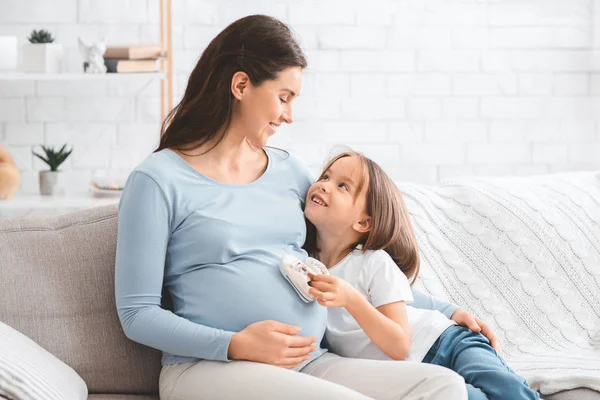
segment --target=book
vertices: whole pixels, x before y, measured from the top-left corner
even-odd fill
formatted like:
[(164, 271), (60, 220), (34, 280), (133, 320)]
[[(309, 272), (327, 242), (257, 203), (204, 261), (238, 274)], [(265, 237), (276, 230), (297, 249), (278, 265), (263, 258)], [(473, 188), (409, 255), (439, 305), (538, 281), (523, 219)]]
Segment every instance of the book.
[(107, 68), (107, 73), (122, 73), (145, 72), (159, 72), (159, 65), (158, 60), (154, 59), (140, 60), (129, 60), (104, 58), (104, 62)]
[(122, 59), (136, 60), (137, 59), (153, 59), (161, 57), (162, 53), (161, 45), (143, 44), (141, 45), (110, 46), (107, 46), (107, 49), (104, 55), (105, 58)]

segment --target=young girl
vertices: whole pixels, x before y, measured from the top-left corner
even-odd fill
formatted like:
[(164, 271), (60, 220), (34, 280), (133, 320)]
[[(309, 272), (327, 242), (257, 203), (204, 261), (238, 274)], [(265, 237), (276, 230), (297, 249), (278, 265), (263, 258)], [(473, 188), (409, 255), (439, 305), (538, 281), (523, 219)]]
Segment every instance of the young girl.
[(413, 301), (408, 277), (415, 281), (419, 268), (419, 256), (415, 237), (402, 196), (393, 182), (375, 162), (356, 152), (345, 152), (329, 161), (317, 182), (309, 188), (304, 216), (312, 223), (313, 235), (308, 235), (305, 247), (310, 254), (327, 266), (330, 275), (311, 275), (310, 293), (322, 305), (329, 308), (325, 338), (331, 350), (338, 355), (357, 358), (407, 360), (441, 365), (457, 372), (466, 380), (469, 399), (539, 399), (538, 394), (529, 388), (525, 380), (513, 372), (492, 347), (485, 336), (458, 325), (438, 311), (418, 309), (405, 305)]

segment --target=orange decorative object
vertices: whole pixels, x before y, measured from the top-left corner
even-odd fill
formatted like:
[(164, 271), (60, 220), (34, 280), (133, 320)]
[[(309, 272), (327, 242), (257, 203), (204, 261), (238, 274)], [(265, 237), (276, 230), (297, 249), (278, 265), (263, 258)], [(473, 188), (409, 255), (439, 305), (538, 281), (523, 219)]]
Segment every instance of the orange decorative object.
[(0, 200), (7, 200), (11, 198), (18, 188), (20, 183), (20, 174), (18, 168), (7, 150), (0, 144)]

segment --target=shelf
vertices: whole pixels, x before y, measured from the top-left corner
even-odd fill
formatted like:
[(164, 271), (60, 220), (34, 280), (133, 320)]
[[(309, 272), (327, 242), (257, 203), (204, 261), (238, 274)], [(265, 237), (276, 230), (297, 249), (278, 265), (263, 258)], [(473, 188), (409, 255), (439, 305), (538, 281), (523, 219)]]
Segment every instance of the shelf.
[(32, 80), (35, 81), (66, 81), (89, 80), (112, 80), (135, 79), (163, 79), (167, 76), (164, 72), (146, 73), (116, 73), (96, 74), (74, 73), (35, 73), (13, 72), (0, 72), (0, 81)]
[(92, 192), (80, 192), (78, 193), (72, 193), (61, 196), (44, 196), (33, 194), (17, 194), (10, 200), (0, 200), (0, 211), (6, 210), (29, 209), (54, 209), (75, 208), (80, 209), (89, 208), (118, 203), (119, 199), (118, 195), (107, 197), (95, 197)]

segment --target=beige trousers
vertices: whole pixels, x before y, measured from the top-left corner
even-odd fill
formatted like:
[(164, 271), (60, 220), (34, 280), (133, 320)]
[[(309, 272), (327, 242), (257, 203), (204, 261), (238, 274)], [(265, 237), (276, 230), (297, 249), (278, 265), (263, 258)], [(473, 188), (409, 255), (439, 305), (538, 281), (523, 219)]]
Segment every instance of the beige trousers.
[(265, 364), (242, 361), (236, 361), (228, 363), (215, 361), (203, 361), (163, 366), (160, 376), (160, 400), (213, 400), (228, 399), (261, 400), (277, 399), (294, 400), (308, 399), (315, 400), (364, 400), (368, 399), (395, 400), (467, 400), (464, 379), (451, 370), (434, 365), (402, 361), (381, 361), (343, 358), (331, 353), (326, 353), (307, 365), (299, 372)]

